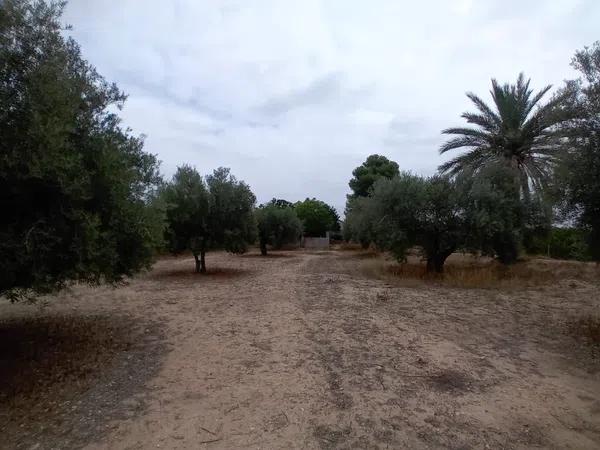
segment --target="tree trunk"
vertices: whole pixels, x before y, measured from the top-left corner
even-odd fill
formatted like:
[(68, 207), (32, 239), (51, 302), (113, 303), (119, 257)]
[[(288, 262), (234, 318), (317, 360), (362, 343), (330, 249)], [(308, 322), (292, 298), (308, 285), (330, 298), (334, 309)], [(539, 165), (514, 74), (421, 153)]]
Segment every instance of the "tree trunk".
[(589, 237), (589, 250), (592, 257), (592, 260), (596, 262), (597, 264), (600, 263), (600, 222), (593, 221), (591, 228), (592, 228)]
[(514, 243), (508, 243), (500, 246), (496, 246), (495, 251), (500, 262), (505, 265), (509, 265), (515, 263), (518, 258), (518, 246)]
[(436, 271), (435, 268), (435, 264), (434, 257), (428, 257), (427, 259), (426, 270), (427, 274), (432, 273)]
[(496, 255), (499, 262), (505, 265), (509, 265), (514, 263), (517, 261), (519, 254), (519, 250), (518, 237), (511, 232), (505, 232), (498, 232), (493, 238), (492, 247)]
[(201, 251), (199, 255), (195, 253), (194, 252), (195, 263), (195, 267), (196, 273), (206, 273), (205, 256), (205, 251)]
[(443, 273), (443, 270), (444, 260), (442, 260), (438, 254), (434, 256), (427, 259), (427, 265), (426, 269), (427, 273), (435, 273), (439, 274)]
[(266, 241), (261, 239), (260, 242), (260, 249), (262, 257), (267, 255), (267, 246)]
[(442, 274), (444, 270), (444, 266), (446, 259), (455, 251), (453, 249), (442, 252), (438, 252), (432, 255), (427, 258), (427, 273), (433, 273)]
[(205, 255), (205, 251), (203, 250), (202, 249), (200, 256), (200, 273), (206, 273)]

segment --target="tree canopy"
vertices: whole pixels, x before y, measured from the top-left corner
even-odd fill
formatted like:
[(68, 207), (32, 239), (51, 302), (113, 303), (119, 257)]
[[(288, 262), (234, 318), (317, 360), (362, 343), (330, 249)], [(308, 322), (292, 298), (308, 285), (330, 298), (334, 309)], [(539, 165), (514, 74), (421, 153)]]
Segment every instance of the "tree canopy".
[(368, 196), (373, 184), (380, 178), (389, 178), (399, 175), (399, 167), (397, 163), (383, 156), (376, 154), (369, 155), (365, 162), (352, 171), (353, 177), (348, 184), (353, 192), (352, 197)]
[(596, 41), (593, 46), (577, 52), (571, 65), (582, 74), (582, 78), (571, 82), (567, 86), (566, 91), (571, 93), (571, 102), (568, 106), (577, 118), (568, 124), (567, 129), (569, 133), (569, 147), (558, 170), (558, 183), (562, 210), (569, 220), (579, 225), (588, 235), (590, 252), (594, 261), (600, 261), (600, 41)]
[(162, 212), (151, 204), (160, 179), (157, 158), (143, 151), (143, 138), (132, 136), (130, 130), (122, 128), (116, 111), (122, 107), (126, 97), (114, 84), (110, 84), (82, 57), (77, 42), (61, 34), (62, 3), (29, 2), (14, 0), (3, 2), (0, 14), (0, 170), (0, 206), (3, 212), (0, 221), (0, 295), (7, 295), (13, 300), (28, 292), (37, 293), (50, 292), (72, 281), (96, 282), (119, 280), (149, 266), (154, 248), (160, 244), (162, 232)]
[(284, 199), (278, 199), (274, 198), (266, 204), (260, 206), (274, 206), (280, 208), (293, 208), (294, 204)]
[(166, 206), (167, 223), (166, 238), (170, 250), (175, 253), (191, 250), (195, 259), (197, 272), (206, 273), (205, 253), (210, 250), (221, 248), (233, 253), (245, 253), (248, 244), (254, 242), (256, 235), (256, 226), (253, 215), (255, 197), (248, 186), (231, 175), (229, 169), (223, 168), (216, 169), (212, 174), (204, 178), (191, 166), (183, 166), (178, 168), (170, 183), (165, 186), (162, 192), (162, 198)]
[(478, 177), (465, 177), (459, 180), (459, 193), (467, 215), (465, 229), (468, 233), (467, 246), (472, 249), (480, 251), (484, 254), (498, 257), (499, 261), (505, 264), (514, 263), (519, 255), (524, 230), (526, 210), (525, 204), (519, 196), (520, 186), (512, 168), (501, 165), (486, 167)]
[(340, 229), (339, 221), (339, 217), (335, 209), (324, 202), (314, 198), (312, 199), (307, 198), (304, 201), (298, 202), (293, 206), (298, 217), (303, 222), (304, 231), (306, 235), (316, 237), (323, 236), (329, 231), (336, 231)]
[(521, 184), (521, 193), (525, 195), (533, 188), (538, 190), (546, 187), (551, 176), (560, 148), (556, 127), (567, 119), (561, 107), (564, 97), (556, 96), (545, 104), (539, 104), (551, 88), (550, 84), (534, 94), (529, 81), (520, 73), (515, 84), (506, 83), (502, 85), (493, 78), (491, 93), (494, 104), (491, 108), (476, 94), (469, 92), (467, 96), (477, 108), (477, 112), (465, 112), (461, 116), (474, 127), (458, 127), (445, 129), (442, 133), (456, 136), (442, 145), (440, 150), (442, 154), (452, 150), (466, 148), (466, 152), (439, 166), (439, 171), (452, 175), (467, 172), (473, 174), (488, 166), (501, 164), (514, 168)]
[(271, 202), (258, 208), (255, 212), (257, 223), (260, 248), (263, 255), (267, 255), (267, 245), (272, 245), (275, 249), (279, 249), (286, 244), (298, 242), (301, 238), (303, 229), (302, 224), (295, 211), (291, 206), (282, 207), (277, 203)]
[(380, 249), (391, 251), (398, 260), (403, 260), (408, 250), (414, 246), (420, 247), (427, 262), (427, 272), (442, 272), (445, 261), (450, 254), (462, 246), (466, 237), (465, 216), (458, 193), (453, 181), (446, 177), (436, 176), (425, 178), (405, 172), (390, 179), (383, 178), (375, 182), (370, 196), (363, 199), (358, 199), (347, 218), (350, 234), (354, 234), (357, 240), (363, 243), (372, 242)]

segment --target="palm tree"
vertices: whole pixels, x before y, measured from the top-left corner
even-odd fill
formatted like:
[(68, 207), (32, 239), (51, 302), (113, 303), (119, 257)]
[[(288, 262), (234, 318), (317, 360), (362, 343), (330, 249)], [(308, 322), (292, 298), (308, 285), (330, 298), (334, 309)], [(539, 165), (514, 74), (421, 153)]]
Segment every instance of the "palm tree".
[(461, 127), (444, 129), (442, 133), (455, 136), (440, 147), (440, 153), (465, 147), (468, 151), (441, 165), (438, 170), (453, 176), (460, 174), (474, 174), (493, 164), (503, 163), (515, 169), (522, 189), (522, 194), (526, 195), (532, 190), (541, 190), (546, 186), (550, 173), (558, 155), (560, 141), (556, 128), (565, 118), (559, 108), (563, 100), (563, 96), (556, 96), (544, 105), (538, 105), (543, 97), (551, 88), (550, 84), (534, 95), (529, 86), (530, 82), (520, 73), (515, 84), (508, 84), (501, 85), (493, 78), (491, 93), (495, 108), (488, 106), (480, 97), (470, 92), (466, 94), (475, 105), (478, 113), (466, 112), (461, 115), (472, 127)]

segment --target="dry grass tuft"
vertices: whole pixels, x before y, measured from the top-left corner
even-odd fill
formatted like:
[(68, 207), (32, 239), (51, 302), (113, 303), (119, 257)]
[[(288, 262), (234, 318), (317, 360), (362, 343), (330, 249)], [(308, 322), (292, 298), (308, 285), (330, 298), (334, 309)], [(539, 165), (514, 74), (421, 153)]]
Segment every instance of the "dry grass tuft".
[(548, 283), (554, 276), (552, 272), (548, 271), (541, 271), (527, 265), (521, 263), (506, 267), (496, 262), (489, 262), (481, 265), (470, 264), (470, 265), (449, 264), (445, 271), (443, 278), (444, 283), (454, 287), (471, 288), (488, 288), (499, 287), (539, 285)]

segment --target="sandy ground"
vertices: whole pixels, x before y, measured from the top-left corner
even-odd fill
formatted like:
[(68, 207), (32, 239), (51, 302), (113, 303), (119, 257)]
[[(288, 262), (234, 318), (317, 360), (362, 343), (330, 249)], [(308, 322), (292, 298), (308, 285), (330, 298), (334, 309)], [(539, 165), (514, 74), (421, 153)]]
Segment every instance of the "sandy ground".
[(359, 267), (364, 261), (352, 252), (282, 252), (269, 257), (210, 254), (207, 260), (209, 276), (194, 275), (192, 258), (162, 259), (151, 272), (115, 289), (80, 287), (59, 295), (44, 309), (22, 305), (0, 305), (0, 382), (0, 448), (184, 449), (291, 448), (600, 448), (600, 365), (596, 356), (564, 332), (566, 319), (600, 310), (599, 284), (561, 280), (533, 289), (462, 289), (431, 285), (408, 286), (366, 277)]

